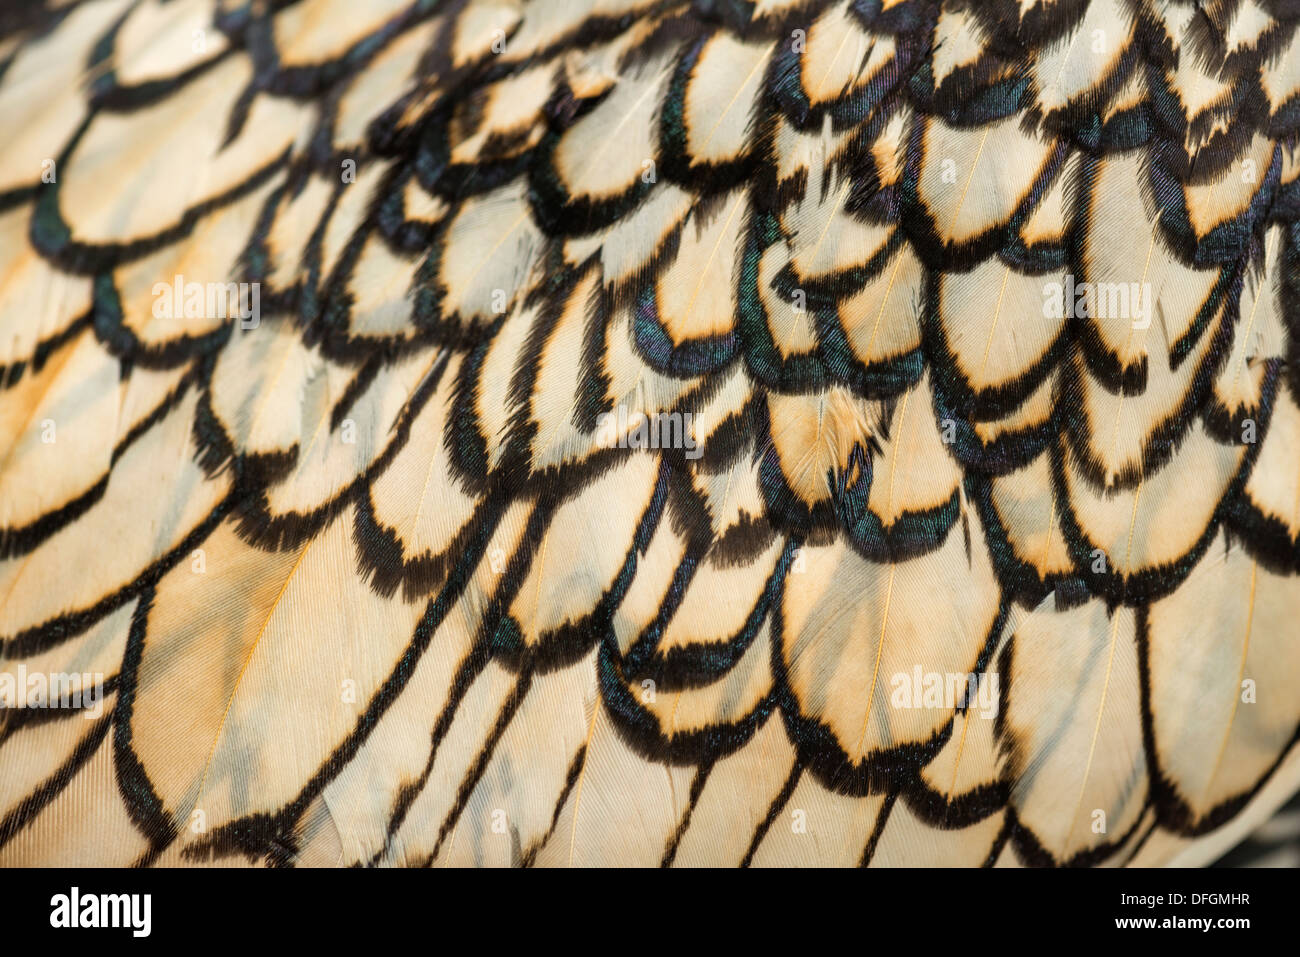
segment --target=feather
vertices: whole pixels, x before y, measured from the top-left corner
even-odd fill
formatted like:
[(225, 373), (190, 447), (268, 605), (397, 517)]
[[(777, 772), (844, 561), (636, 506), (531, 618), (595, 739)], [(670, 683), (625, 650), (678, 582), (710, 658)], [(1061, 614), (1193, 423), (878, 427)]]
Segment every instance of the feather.
[(1292, 639), (1300, 571), (1300, 21), (1285, 2), (857, 2), (659, 3), (643, 0), (222, 4), (213, 0), (41, 2), (0, 38), (0, 272), (0, 864), (366, 866), (969, 866), (1209, 864), (1300, 790), (1300, 650)]

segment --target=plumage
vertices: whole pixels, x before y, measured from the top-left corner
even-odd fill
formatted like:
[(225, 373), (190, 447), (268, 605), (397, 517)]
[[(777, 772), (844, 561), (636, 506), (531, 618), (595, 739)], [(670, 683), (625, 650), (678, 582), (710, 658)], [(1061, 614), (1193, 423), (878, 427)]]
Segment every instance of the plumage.
[(253, 0), (44, 0), (0, 22), (0, 385), (0, 864), (969, 866), (1211, 863), (1300, 790), (1300, 364), (1300, 7), (1289, 0), (664, 0)]

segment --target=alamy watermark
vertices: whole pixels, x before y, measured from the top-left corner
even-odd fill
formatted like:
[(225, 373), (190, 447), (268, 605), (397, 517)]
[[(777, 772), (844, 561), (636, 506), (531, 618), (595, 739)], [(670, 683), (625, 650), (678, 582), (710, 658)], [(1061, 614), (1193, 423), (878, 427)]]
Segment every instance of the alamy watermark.
[(615, 412), (603, 413), (597, 417), (597, 442), (602, 448), (641, 449), (657, 450), (666, 449), (683, 449), (687, 460), (696, 460), (704, 454), (693, 433), (694, 413), (664, 412), (648, 415), (639, 411), (630, 412), (626, 406), (620, 405)]
[(927, 672), (918, 664), (909, 672), (898, 672), (892, 678), (891, 706), (902, 709), (930, 709), (953, 710), (959, 708), (975, 710), (984, 718), (996, 717), (998, 707), (999, 682), (997, 673), (951, 673)]
[(49, 921), (51, 927), (59, 929), (94, 928), (114, 928), (129, 929), (135, 938), (149, 937), (151, 930), (151, 893), (83, 893), (78, 886), (72, 886), (69, 893), (53, 895), (50, 900), (51, 911)]
[(1067, 275), (1064, 283), (1054, 282), (1044, 285), (1043, 317), (1060, 319), (1069, 318), (1119, 319), (1132, 322), (1134, 329), (1142, 330), (1150, 327), (1153, 316), (1153, 295), (1150, 283), (1077, 283), (1073, 275)]
[(195, 318), (224, 319), (238, 319), (242, 329), (256, 328), (260, 323), (260, 283), (187, 281), (178, 273), (172, 281), (155, 283), (152, 288), (153, 301), (152, 315), (158, 319)]
[(63, 709), (82, 710), (87, 719), (97, 719), (103, 712), (104, 688), (104, 674), (98, 673), (28, 672), (26, 665), (20, 663), (14, 672), (0, 672), (0, 709)]

